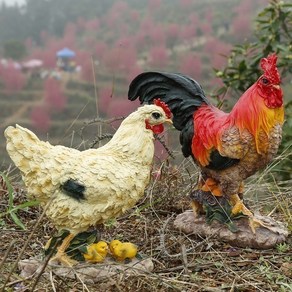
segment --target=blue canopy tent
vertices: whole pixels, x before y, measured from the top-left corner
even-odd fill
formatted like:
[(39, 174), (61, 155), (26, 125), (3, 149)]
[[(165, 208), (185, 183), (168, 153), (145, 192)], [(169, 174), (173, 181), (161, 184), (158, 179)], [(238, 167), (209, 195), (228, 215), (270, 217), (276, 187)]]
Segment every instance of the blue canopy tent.
[(73, 51), (67, 48), (64, 48), (56, 53), (57, 61), (57, 67), (63, 71), (72, 72), (75, 70), (76, 65), (73, 59), (76, 55), (77, 54)]
[(63, 48), (63, 49), (57, 52), (56, 55), (59, 58), (65, 59), (68, 58), (72, 58), (76, 56), (75, 52), (67, 48)]

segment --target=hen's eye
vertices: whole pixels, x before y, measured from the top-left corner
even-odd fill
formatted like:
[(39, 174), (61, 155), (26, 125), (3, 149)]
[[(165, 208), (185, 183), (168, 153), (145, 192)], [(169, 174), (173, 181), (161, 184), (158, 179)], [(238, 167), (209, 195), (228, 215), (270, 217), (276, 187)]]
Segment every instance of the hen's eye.
[(153, 118), (156, 119), (160, 119), (162, 115), (160, 114), (162, 113), (157, 112), (153, 112), (152, 115)]
[(269, 80), (266, 78), (262, 78), (262, 83), (266, 85), (269, 84)]

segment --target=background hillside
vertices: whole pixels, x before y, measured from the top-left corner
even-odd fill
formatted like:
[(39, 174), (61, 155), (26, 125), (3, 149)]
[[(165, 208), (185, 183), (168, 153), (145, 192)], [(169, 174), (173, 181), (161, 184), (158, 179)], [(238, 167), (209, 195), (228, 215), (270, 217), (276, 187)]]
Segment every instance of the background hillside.
[[(27, 0), (24, 6), (0, 6), (0, 60), (0, 99), (1, 115), (0, 122), (1, 134), (8, 125), (17, 123), (30, 128), (43, 138), (47, 138), (53, 143), (60, 143), (70, 146), (87, 148), (94, 137), (99, 134), (111, 131), (117, 124), (98, 127), (94, 125), (86, 129), (81, 138), (79, 131), (86, 121), (98, 116), (102, 118), (124, 116), (136, 108), (138, 104), (128, 102), (126, 96), (129, 83), (135, 75), (145, 70), (179, 71), (189, 75), (198, 80), (209, 94), (222, 85), (220, 79), (216, 78), (213, 69), (226, 66), (226, 57), (235, 43), (252, 40), (252, 32), (253, 21), (259, 11), (268, 4), (266, 0), (212, 0), (202, 1), (180, 0), (117, 1), (111, 0), (97, 1), (57, 0), (46, 1), (34, 0)], [(56, 52), (65, 47), (76, 52), (75, 62), (79, 72), (60, 72), (56, 67)], [(32, 59), (41, 59), (44, 65), (36, 70), (19, 70), (22, 63)], [(5, 166), (7, 159), (4, 149), (4, 141), (1, 137), (0, 144), (1, 161)]]
[[(42, 270), (41, 276), (19, 278), (19, 269), (15, 269), (18, 258), (43, 257), (43, 247), (56, 230), (43, 214), (42, 208), (27, 198), (19, 174), (7, 157), (3, 132), (7, 126), (17, 123), (33, 130), (40, 138), (81, 149), (91, 147), (96, 137), (113, 132), (120, 122), (118, 118), (134, 110), (139, 104), (126, 101), (129, 83), (135, 75), (146, 70), (180, 71), (197, 79), (214, 102), (228, 110), (241, 94), (259, 75), (259, 59), (271, 52), (277, 52), (283, 83), (285, 106), (285, 118), (282, 143), (277, 156), (264, 170), (246, 180), (244, 199), (251, 210), (283, 222), (292, 231), (292, 198), (291, 194), (292, 164), (292, 6), (291, 1), (267, 0), (42, 0), (23, 0), (27, 4), (20, 6), (0, 6), (0, 171), (7, 175), (0, 174), (0, 291), (4, 283), (7, 291), (63, 291), (213, 291), (292, 291), (292, 241), (291, 234), (285, 243), (277, 244), (274, 249), (265, 250), (237, 247), (221, 241), (215, 235), (205, 238), (176, 230), (173, 225), (175, 217), (190, 208), (189, 194), (199, 176), (198, 170), (191, 159), (183, 159), (178, 142), (178, 131), (168, 130), (165, 136), (166, 142), (176, 159), (155, 159), (150, 182), (143, 198), (135, 207), (122, 217), (106, 222), (102, 231), (102, 238), (108, 241), (115, 239), (132, 242), (138, 245), (141, 255), (153, 259), (154, 269), (151, 273), (129, 276), (124, 272), (95, 284), (87, 284), (78, 278), (71, 280), (51, 273), (48, 280)], [(62, 70), (55, 54), (66, 46), (77, 54), (72, 60), (74, 70)], [(166, 158), (161, 154), (164, 148), (157, 142), (157, 158)]]

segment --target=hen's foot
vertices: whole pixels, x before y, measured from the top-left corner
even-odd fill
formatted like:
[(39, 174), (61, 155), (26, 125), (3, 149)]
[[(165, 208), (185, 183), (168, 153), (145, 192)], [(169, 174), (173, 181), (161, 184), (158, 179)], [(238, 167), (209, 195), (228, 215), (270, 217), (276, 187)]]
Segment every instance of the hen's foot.
[(58, 251), (56, 255), (50, 259), (50, 263), (57, 263), (55, 262), (62, 264), (64, 266), (71, 267), (79, 263), (75, 260), (71, 258), (64, 252), (60, 252)]
[(201, 190), (206, 192), (210, 192), (215, 196), (222, 196), (222, 192), (219, 186), (218, 186), (216, 181), (211, 178), (207, 178), (203, 186), (202, 185)]
[(67, 266), (72, 267), (72, 266), (77, 264), (78, 262), (70, 258), (65, 252), (73, 238), (75, 237), (75, 235), (70, 233), (67, 237), (65, 237), (61, 245), (57, 248), (57, 252), (55, 256), (52, 258), (51, 258), (50, 262), (58, 262), (65, 266)]

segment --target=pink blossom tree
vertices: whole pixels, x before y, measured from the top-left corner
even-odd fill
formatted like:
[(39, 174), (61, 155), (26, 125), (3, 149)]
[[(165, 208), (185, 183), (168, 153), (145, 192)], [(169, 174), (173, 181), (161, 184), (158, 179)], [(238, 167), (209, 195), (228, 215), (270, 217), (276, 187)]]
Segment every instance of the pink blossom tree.
[(235, 7), (234, 11), (237, 15), (235, 17), (231, 26), (233, 30), (233, 34), (235, 37), (237, 41), (242, 41), (247, 37), (250, 35), (252, 21), (251, 20), (251, 13), (253, 5), (253, 1), (251, 0), (247, 0), (245, 1), (241, 1), (240, 4)]
[(126, 47), (128, 46), (118, 46), (120, 47), (115, 46), (114, 48), (106, 52), (104, 56), (103, 61), (106, 67), (110, 69), (111, 71), (116, 72), (123, 73), (127, 73), (126, 71), (131, 67), (136, 65), (137, 56), (136, 49), (132, 46)]
[(51, 124), (51, 120), (49, 112), (46, 106), (42, 105), (36, 105), (32, 110), (30, 115), (33, 127), (40, 131), (41, 132), (47, 132), (49, 129)]
[(113, 93), (113, 88), (107, 87), (99, 90), (98, 95), (98, 104), (99, 110), (102, 114), (106, 114), (108, 113), (108, 109), (109, 105), (111, 102), (112, 97)]
[(165, 67), (168, 61), (168, 56), (167, 51), (165, 47), (160, 45), (161, 46), (156, 46), (150, 49), (149, 55), (150, 57), (150, 65), (154, 67), (161, 67), (159, 68)]
[(171, 23), (173, 24), (168, 25), (166, 29), (165, 36), (166, 34), (166, 40), (167, 46), (169, 46), (171, 48), (178, 42), (180, 41), (180, 37), (181, 29), (179, 25), (175, 23)]
[(160, 46), (158, 45), (164, 46), (166, 41), (166, 37), (165, 32), (162, 26), (157, 24), (156, 26), (152, 27), (152, 29), (148, 31), (148, 34), (152, 44), (155, 46)]
[(22, 90), (26, 82), (26, 78), (25, 77), (19, 69), (20, 68), (16, 68), (14, 62), (9, 62), (6, 66), (0, 65), (1, 69), (0, 76), (4, 84), (5, 89), (9, 92), (18, 92)]
[(60, 82), (57, 80), (53, 78), (48, 78), (45, 82), (44, 86), (45, 96), (45, 104), (48, 105), (49, 110), (58, 111), (62, 111), (65, 107), (67, 103), (67, 98), (63, 93)]
[(160, 0), (148, 0), (148, 7), (149, 11), (153, 12), (154, 11), (158, 10), (160, 8), (161, 4), (162, 1)]
[(202, 69), (202, 63), (200, 58), (196, 55), (192, 53), (191, 53), (184, 55), (181, 61), (180, 67), (179, 71), (190, 76), (194, 78), (194, 79), (198, 79), (201, 77)]

